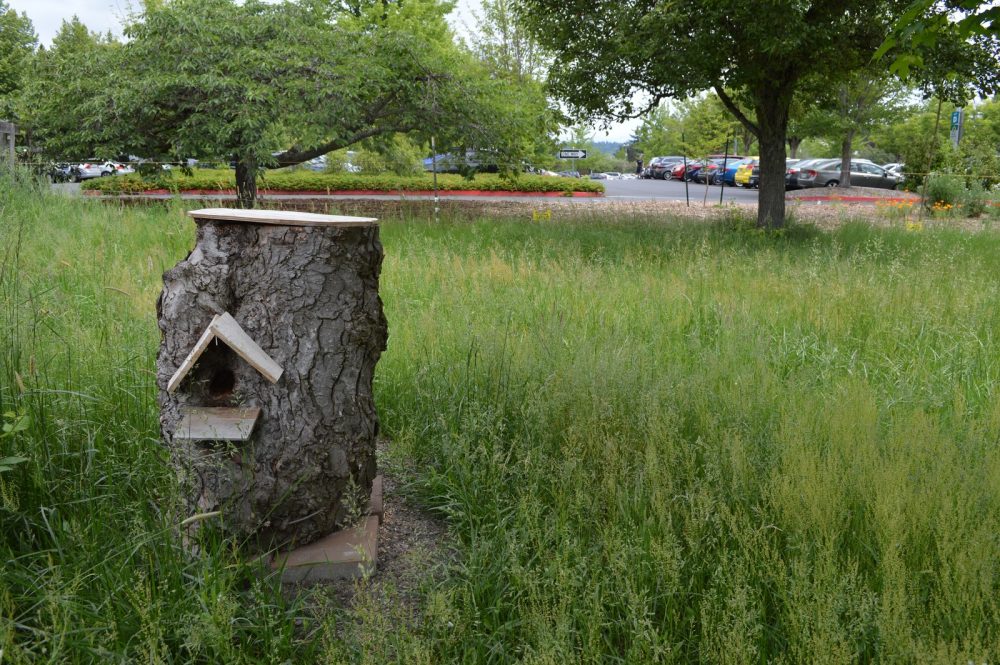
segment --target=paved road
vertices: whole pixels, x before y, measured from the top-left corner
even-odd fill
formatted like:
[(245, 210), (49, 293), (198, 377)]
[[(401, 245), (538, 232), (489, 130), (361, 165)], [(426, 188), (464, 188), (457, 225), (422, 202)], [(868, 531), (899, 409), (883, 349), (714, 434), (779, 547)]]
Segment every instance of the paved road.
[[(607, 188), (605, 198), (584, 198), (564, 199), (581, 204), (603, 200), (641, 201), (650, 200), (666, 200), (685, 201), (685, 187), (683, 182), (677, 181), (649, 180), (609, 180), (600, 182)], [(757, 191), (740, 188), (726, 187), (723, 193), (723, 202), (757, 203)], [(361, 198), (398, 200), (401, 195), (354, 195), (342, 196), (334, 195), (317, 197), (316, 195), (284, 195), (280, 198), (296, 199), (300, 198), (317, 199), (354, 199)], [(705, 196), (705, 186), (689, 182), (689, 194), (692, 202), (701, 202)], [(53, 184), (53, 189), (68, 195), (77, 195), (81, 192), (79, 184), (68, 183)], [(711, 185), (708, 189), (708, 203), (719, 203), (720, 188)], [(222, 195), (218, 197), (204, 196), (191, 196), (187, 198), (231, 200), (233, 196)], [(531, 200), (530, 197), (490, 197), (494, 200)], [(467, 197), (449, 196), (448, 199), (484, 200), (479, 197)], [(171, 195), (151, 195), (148, 197), (168, 199)], [(430, 198), (424, 197), (410, 196), (406, 198)]]
[[(607, 180), (602, 182), (605, 186), (607, 199), (620, 200), (685, 200), (685, 183), (674, 180)], [(724, 202), (757, 203), (757, 190), (731, 187), (726, 186), (722, 193)], [(705, 196), (705, 185), (688, 183), (689, 196), (692, 202), (701, 202)], [(719, 203), (720, 187), (708, 186), (708, 202)]]

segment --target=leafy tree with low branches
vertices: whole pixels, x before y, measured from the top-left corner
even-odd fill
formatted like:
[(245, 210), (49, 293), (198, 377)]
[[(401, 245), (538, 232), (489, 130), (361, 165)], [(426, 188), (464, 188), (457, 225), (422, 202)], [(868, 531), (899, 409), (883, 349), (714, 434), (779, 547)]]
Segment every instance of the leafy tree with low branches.
[[(612, 3), (595, 3), (588, 0), (518, 0), (522, 15), (541, 43), (557, 53), (550, 76), (551, 88), (580, 115), (623, 119), (640, 115), (664, 98), (686, 96), (713, 88), (727, 108), (758, 138), (761, 161), (761, 181), (757, 225), (764, 227), (781, 227), (785, 219), (784, 180), (787, 131), (792, 104), (803, 80), (812, 77), (833, 85), (868, 64), (888, 30), (909, 4), (906, 0), (780, 0), (764, 3), (729, 0), (709, 3), (666, 3), (653, 0), (624, 0)], [(679, 57), (675, 49), (646, 49), (652, 43), (682, 44), (685, 54), (739, 54), (733, 57)], [(741, 102), (754, 111), (752, 118), (740, 109)], [(634, 101), (638, 97), (649, 101), (639, 107)]]
[[(173, 161), (194, 157), (234, 161), (239, 205), (250, 207), (255, 204), (257, 179), (263, 168), (294, 165), (374, 137), (411, 133), (418, 137), (436, 135), (443, 146), (487, 147), (506, 170), (516, 170), (526, 134), (531, 133), (536, 116), (517, 104), (517, 93), (496, 79), (469, 53), (456, 46), (445, 18), (449, 6), (435, 0), (363, 3), (341, 6), (317, 0), (266, 2), (259, 0), (175, 0), (149, 3), (126, 27), (127, 41), (100, 63), (104, 70), (90, 79), (97, 90), (78, 100), (80, 131), (56, 140), (54, 130), (45, 132), (64, 148), (87, 146), (111, 154), (133, 154)], [(52, 83), (67, 80), (81, 83), (93, 72), (80, 65), (38, 85), (48, 84), (54, 100), (68, 101)], [(49, 114), (38, 119), (45, 130), (59, 127)]]

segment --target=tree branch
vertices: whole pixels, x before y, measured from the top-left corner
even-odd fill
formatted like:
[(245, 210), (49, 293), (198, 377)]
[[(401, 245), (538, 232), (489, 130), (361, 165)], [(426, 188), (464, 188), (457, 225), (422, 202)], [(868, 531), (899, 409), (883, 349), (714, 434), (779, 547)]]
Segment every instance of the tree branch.
[(351, 145), (367, 138), (390, 132), (409, 132), (417, 128), (406, 126), (399, 127), (372, 127), (358, 132), (344, 139), (336, 139), (320, 145), (304, 150), (299, 150), (294, 148), (287, 150), (276, 157), (279, 167), (293, 166), (328, 153)]
[(759, 127), (753, 122), (749, 120), (746, 116), (724, 90), (720, 84), (715, 84), (714, 89), (725, 107), (750, 131), (759, 139), (760, 135)]

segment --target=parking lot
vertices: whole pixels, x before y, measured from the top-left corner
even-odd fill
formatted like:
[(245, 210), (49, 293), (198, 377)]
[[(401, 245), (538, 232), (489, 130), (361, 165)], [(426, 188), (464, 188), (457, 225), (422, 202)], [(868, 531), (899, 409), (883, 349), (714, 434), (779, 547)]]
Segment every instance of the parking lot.
[[(607, 180), (601, 181), (606, 187), (606, 198), (611, 199), (640, 200), (685, 200), (685, 183), (678, 180), (637, 180)], [(724, 202), (757, 203), (757, 190), (726, 186), (722, 193)], [(692, 202), (700, 202), (704, 200), (706, 187), (702, 184), (688, 183), (688, 194)], [(720, 186), (708, 186), (708, 202), (719, 202)]]

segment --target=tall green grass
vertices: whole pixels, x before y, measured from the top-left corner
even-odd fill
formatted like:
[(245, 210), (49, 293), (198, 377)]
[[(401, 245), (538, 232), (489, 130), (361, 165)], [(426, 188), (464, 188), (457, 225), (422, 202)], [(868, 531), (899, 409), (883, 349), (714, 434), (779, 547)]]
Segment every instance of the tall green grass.
[(389, 252), (384, 289), (392, 332), (378, 387), (384, 421), (424, 498), (448, 519), (461, 539), (464, 558), (446, 592), (447, 618), (436, 634), (443, 655), (468, 662), (992, 662), (1000, 653), (1000, 403), (996, 392), (1000, 375), (1000, 252), (996, 236), (880, 231), (852, 224), (831, 235), (800, 230), (778, 238), (723, 226), (481, 224), (386, 228)]
[(798, 228), (779, 236), (758, 234), (737, 224), (499, 220), (435, 224), (415, 219), (383, 225), (383, 294), (391, 337), (376, 378), (380, 415), (392, 442), (387, 462), (405, 476), (410, 494), (448, 522), (460, 550), (444, 581), (426, 591), (416, 621), (400, 603), (363, 601), (350, 617), (317, 605), (315, 596), (287, 600), (221, 543), (195, 559), (176, 543), (176, 489), (158, 444), (153, 367), (158, 337), (153, 310), (162, 272), (190, 250), (193, 229), (179, 208), (112, 208), (4, 184), (0, 192), (0, 410), (28, 428), (0, 439), (0, 455), (29, 458), (0, 475), (0, 648), (10, 662), (705, 662), (993, 662), (1000, 653), (1000, 451), (999, 237), (943, 231), (912, 233), (850, 225), (830, 234)]
[(154, 362), (158, 337), (154, 306), (160, 275), (188, 250), (194, 237), (181, 209), (113, 209), (49, 195), (33, 186), (8, 180), (0, 181), (0, 412), (13, 431), (0, 440), (0, 457), (27, 458), (0, 475), (0, 663), (124, 662), (169, 663), (257, 663), (309, 657), (312, 642), (302, 640), (310, 629), (301, 604), (286, 601), (269, 581), (259, 579), (239, 555), (220, 545), (199, 559), (184, 552), (177, 537), (177, 492), (158, 439)]

